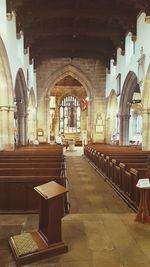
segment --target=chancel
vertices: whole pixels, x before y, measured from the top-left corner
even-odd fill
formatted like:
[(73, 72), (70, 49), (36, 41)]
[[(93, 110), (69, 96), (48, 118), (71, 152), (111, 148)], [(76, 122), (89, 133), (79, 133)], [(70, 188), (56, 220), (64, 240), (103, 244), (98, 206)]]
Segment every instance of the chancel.
[[(1, 255), (0, 266), (22, 266), (28, 265), (40, 267), (52, 266), (56, 267), (131, 266), (146, 267), (150, 266), (150, 248), (149, 244), (150, 226), (150, 192), (149, 188), (150, 170), (150, 40), (150, 5), (149, 0), (93, 0), (35, 1), (27, 0), (0, 0), (0, 241)], [(142, 187), (145, 182), (148, 186)]]

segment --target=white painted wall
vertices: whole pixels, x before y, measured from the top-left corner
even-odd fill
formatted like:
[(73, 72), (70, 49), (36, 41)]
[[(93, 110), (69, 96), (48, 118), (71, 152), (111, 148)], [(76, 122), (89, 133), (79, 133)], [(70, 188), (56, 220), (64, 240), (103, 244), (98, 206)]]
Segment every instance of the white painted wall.
[(29, 76), (28, 87), (29, 91), (32, 87), (33, 88), (35, 95), (36, 96), (37, 96), (36, 79), (36, 74), (34, 70), (34, 61), (30, 62), (29, 61), (29, 49), (25, 50), (24, 47), (24, 37), (23, 32), (20, 32), (19, 36), (17, 36), (16, 31), (16, 17), (15, 12), (12, 11), (12, 13), (6, 14), (6, 0), (0, 0), (0, 34), (5, 46), (9, 61), (13, 84), (13, 89), (15, 86), (16, 76), (19, 69), (21, 68), (23, 71), (26, 83), (27, 85), (27, 69)]
[[(133, 71), (137, 76), (138, 74), (138, 61), (141, 56), (141, 50), (143, 50), (143, 54), (145, 54), (145, 76), (150, 62), (150, 37), (149, 39), (150, 33), (150, 25), (145, 22), (146, 13), (141, 13), (139, 17), (137, 19), (137, 37), (135, 43), (132, 40), (132, 33), (129, 32), (125, 38), (125, 48), (124, 55), (122, 55), (123, 50), (122, 52), (121, 48), (117, 48), (117, 57), (116, 64), (114, 64), (114, 60), (112, 58), (110, 61), (110, 71), (107, 70), (106, 75), (106, 97), (108, 97), (112, 89), (116, 90), (116, 78), (120, 72), (121, 74), (121, 88), (122, 88), (126, 77), (129, 71)], [(135, 48), (134, 50), (134, 46), (135, 44)]]

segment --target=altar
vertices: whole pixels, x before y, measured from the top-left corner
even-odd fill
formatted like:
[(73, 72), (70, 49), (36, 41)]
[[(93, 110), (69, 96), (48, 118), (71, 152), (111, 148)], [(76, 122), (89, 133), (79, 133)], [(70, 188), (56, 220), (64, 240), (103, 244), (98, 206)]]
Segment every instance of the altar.
[(69, 150), (71, 151), (75, 151), (75, 140), (74, 139), (70, 139), (69, 141), (68, 139)]

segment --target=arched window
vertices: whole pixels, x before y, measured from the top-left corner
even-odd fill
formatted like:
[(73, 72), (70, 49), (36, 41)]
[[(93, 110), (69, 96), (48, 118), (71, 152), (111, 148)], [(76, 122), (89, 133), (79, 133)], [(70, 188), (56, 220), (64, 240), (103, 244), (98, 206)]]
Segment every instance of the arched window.
[(72, 96), (65, 96), (67, 97), (63, 98), (59, 106), (59, 128), (60, 132), (69, 133), (79, 133), (80, 131), (80, 104), (76, 97)]

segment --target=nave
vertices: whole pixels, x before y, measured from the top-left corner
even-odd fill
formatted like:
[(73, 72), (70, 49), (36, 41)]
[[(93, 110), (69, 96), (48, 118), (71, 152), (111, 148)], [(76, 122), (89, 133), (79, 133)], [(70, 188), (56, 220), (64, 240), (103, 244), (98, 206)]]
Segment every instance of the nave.
[[(97, 173), (80, 152), (80, 148), (75, 152), (65, 152), (67, 165), (67, 174), (69, 182), (70, 213), (63, 218), (62, 227), (63, 240), (68, 245), (69, 251), (65, 254), (35, 262), (25, 266), (50, 267), (109, 267), (146, 267), (150, 266), (150, 248), (149, 244), (150, 228), (149, 224), (143, 224), (135, 222), (135, 214), (113, 190), (104, 180), (104, 178)], [(25, 231), (36, 229), (38, 226), (38, 215), (20, 215), (0, 215), (0, 267), (16, 267), (7, 244), (10, 236)]]

